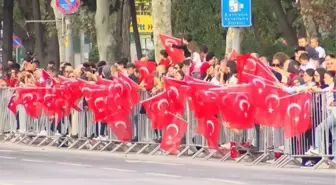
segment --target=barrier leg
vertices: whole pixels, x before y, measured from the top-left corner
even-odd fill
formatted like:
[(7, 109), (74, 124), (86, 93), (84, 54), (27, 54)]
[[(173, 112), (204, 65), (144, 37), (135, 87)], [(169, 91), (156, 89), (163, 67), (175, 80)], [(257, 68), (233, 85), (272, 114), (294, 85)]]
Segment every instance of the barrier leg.
[(87, 140), (83, 143), (85, 144), (83, 144), (77, 149), (80, 150), (86, 146), (86, 145), (90, 143), (90, 140)]
[(194, 154), (191, 158), (193, 159), (197, 157), (198, 155), (204, 151), (204, 148), (202, 148)]
[(113, 141), (111, 141), (105, 145), (100, 151), (103, 151), (113, 143)]
[(238, 163), (242, 161), (246, 156), (251, 156), (250, 152), (248, 150), (247, 152), (236, 160), (236, 163)]
[(133, 150), (137, 145), (139, 143), (135, 143), (131, 145), (129, 149), (125, 151), (125, 154), (127, 154)]
[(288, 157), (288, 155), (287, 154), (283, 154), (282, 156), (275, 161), (275, 162), (271, 165), (276, 166)]
[(229, 157), (230, 159), (230, 153), (227, 154), (220, 159), (221, 162), (227, 160)]
[[(149, 155), (153, 155), (160, 149), (160, 145), (158, 145), (153, 151), (148, 154)], [(141, 154), (139, 152), (136, 154)]]
[(89, 151), (93, 151), (98, 145), (102, 143), (102, 141), (97, 141), (89, 150)]
[(43, 139), (37, 146), (39, 147), (45, 143), (45, 142), (49, 140), (49, 137), (47, 137)]
[(123, 147), (123, 143), (118, 144), (111, 152), (113, 152), (111, 153), (115, 152), (120, 148), (121, 148), (122, 145)]
[(256, 165), (263, 161), (265, 159), (271, 155), (269, 154), (271, 153), (267, 152), (265, 153), (264, 153), (251, 163), (255, 165)]
[(209, 160), (212, 156), (216, 154), (217, 152), (218, 151), (215, 150), (211, 151), (209, 155), (208, 155), (202, 160)]
[(180, 157), (186, 152), (190, 149), (190, 146), (188, 146), (178, 154), (177, 157)]
[[(142, 153), (149, 145), (150, 144), (147, 144), (143, 147), (136, 153), (137, 155)], [(155, 149), (154, 148), (154, 150), (155, 150)]]
[(33, 144), (40, 136), (35, 136), (37, 137), (34, 137), (32, 141), (28, 144), (29, 146)]
[[(69, 149), (73, 148), (81, 139), (78, 139), (73, 143), (67, 148)], [(60, 144), (59, 149), (61, 146)]]

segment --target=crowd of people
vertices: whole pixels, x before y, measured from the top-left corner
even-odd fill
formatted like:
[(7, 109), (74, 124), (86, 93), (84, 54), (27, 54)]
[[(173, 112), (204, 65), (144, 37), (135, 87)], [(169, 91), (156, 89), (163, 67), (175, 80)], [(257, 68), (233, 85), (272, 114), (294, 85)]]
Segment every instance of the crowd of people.
[[(186, 75), (203, 80), (215, 85), (230, 86), (238, 83), (237, 70), (237, 62), (227, 54), (221, 61), (205, 44), (200, 46), (194, 41), (190, 35), (186, 35), (182, 40), (182, 45), (170, 45), (170, 47), (183, 51), (185, 60), (175, 63), (172, 62), (166, 50), (160, 50), (160, 59), (157, 61), (152, 61), (145, 57), (139, 60), (143, 62), (153, 62), (157, 65), (155, 73), (152, 80), (142, 80), (141, 73), (135, 64), (126, 58), (121, 59), (111, 66), (107, 65), (107, 61), (101, 61), (97, 63), (84, 63), (80, 66), (73, 66), (69, 63), (61, 63), (59, 69), (56, 68), (56, 63), (53, 61), (48, 62), (47, 66), (44, 70), (52, 77), (57, 80), (57, 76), (61, 75), (67, 78), (77, 78), (89, 81), (96, 81), (98, 76), (111, 80), (121, 72), (138, 84), (142, 91), (146, 91), (154, 95), (160, 92), (164, 89), (163, 80), (165, 76), (179, 80), (183, 80)], [(292, 94), (304, 91), (316, 92), (323, 91), (332, 93), (335, 89), (336, 56), (332, 54), (326, 54), (325, 50), (320, 46), (318, 37), (314, 37), (309, 40), (303, 36), (298, 39), (298, 46), (295, 50), (293, 57), (288, 56), (286, 53), (280, 52), (274, 54), (273, 58), (269, 59), (256, 53), (251, 54), (255, 57), (259, 58), (264, 64), (270, 68), (279, 82), (273, 85), (280, 87), (286, 92)], [(0, 87), (15, 87), (34, 86), (37, 81), (41, 78), (41, 70), (39, 61), (27, 55), (21, 65), (13, 61), (8, 61), (7, 65), (3, 65), (0, 69)], [(336, 122), (334, 114), (330, 110), (325, 127), (334, 131), (330, 134), (336, 143)], [(315, 154), (319, 152), (319, 139), (314, 139), (318, 142), (310, 143), (313, 148), (306, 153), (308, 154)], [(328, 97), (329, 106), (334, 106), (334, 94), (330, 93)], [(95, 135), (100, 138), (105, 137), (105, 126)], [(322, 126), (318, 126), (315, 130), (315, 138), (321, 137), (320, 132)], [(245, 143), (252, 143), (249, 136)], [(314, 118), (317, 122), (321, 123), (321, 118)], [(335, 157), (336, 155), (336, 149), (333, 150)]]

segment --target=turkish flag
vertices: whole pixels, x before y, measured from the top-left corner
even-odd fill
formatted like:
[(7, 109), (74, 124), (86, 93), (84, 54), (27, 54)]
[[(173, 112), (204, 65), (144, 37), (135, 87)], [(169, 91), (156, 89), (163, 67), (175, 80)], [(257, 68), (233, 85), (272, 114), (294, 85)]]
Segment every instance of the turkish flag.
[(281, 99), (282, 103), (281, 102), (282, 108), (281, 106), (280, 114), (284, 114), (283, 120), (284, 124), (283, 126), (284, 130), (285, 138), (289, 138), (297, 136), (299, 136), (304, 133), (309, 129), (311, 128), (311, 105), (312, 95), (309, 93), (299, 93), (292, 95), (288, 96)]
[(140, 74), (140, 78), (139, 81), (141, 82), (156, 71), (156, 64), (155, 62), (145, 61), (135, 61), (135, 65), (137, 69), (138, 69)]
[(246, 83), (250, 82), (247, 80), (249, 79), (243, 78), (247, 76), (242, 74), (244, 73), (243, 72), (254, 75), (255, 76), (259, 76), (270, 82), (275, 82), (279, 81), (277, 79), (268, 67), (265, 67), (265, 66), (260, 59), (257, 58), (252, 56), (251, 54), (245, 54), (247, 55), (242, 55), (237, 57), (237, 74), (239, 83)]
[(161, 129), (171, 122), (170, 109), (170, 104), (168, 100), (167, 92), (165, 91), (163, 92), (158, 94), (150, 98), (143, 101), (142, 104), (144, 108), (146, 111), (147, 116), (151, 119), (153, 129)]
[(177, 49), (172, 47), (171, 45), (182, 45), (182, 43), (180, 39), (170, 36), (162, 34), (159, 35), (159, 36), (162, 43), (165, 49), (170, 57), (173, 64), (179, 63), (183, 61), (184, 59), (184, 55), (183, 50)]
[(58, 83), (44, 70), (42, 70), (41, 73), (41, 75), (39, 83), (35, 84), (38, 86), (43, 87), (52, 87), (56, 85)]
[(277, 87), (270, 85), (266, 84), (261, 97), (254, 96), (251, 100), (251, 104), (257, 106), (256, 109), (256, 115), (259, 115), (255, 117), (256, 123), (258, 123), (262, 125), (274, 127), (278, 128), (282, 126), (283, 124), (283, 114), (279, 111), (281, 111), (282, 104), (286, 102), (280, 100), (282, 98), (289, 95), (286, 93), (281, 89)]
[(124, 75), (120, 73), (118, 75), (118, 80), (123, 84), (127, 94), (127, 96), (130, 100), (130, 105), (133, 106), (137, 105), (140, 101), (139, 86), (133, 81)]
[(184, 81), (182, 81), (170, 78), (165, 77), (164, 79), (163, 77), (164, 84), (164, 88), (167, 93), (168, 99), (170, 106), (170, 110), (173, 114), (174, 113), (184, 114), (185, 101), (186, 95), (187, 97), (188, 84)]
[(16, 110), (17, 112), (16, 107), (17, 105), (16, 104), (14, 98), (15, 100), (15, 96), (13, 95), (10, 99), (7, 105), (7, 107), (15, 116), (16, 114)]
[(183, 138), (187, 128), (188, 124), (186, 121), (170, 113), (167, 113), (174, 117), (174, 119), (164, 128), (164, 132), (161, 143), (160, 148), (170, 153), (176, 154), (175, 153), (177, 152), (180, 145), (181, 139)]
[(217, 150), (219, 149), (218, 144), (218, 139), (220, 132), (220, 122), (216, 117), (212, 116), (210, 117), (208, 117), (200, 119), (198, 121), (196, 132), (197, 133), (202, 134), (207, 140), (209, 148), (217, 149)]
[(130, 117), (128, 113), (124, 111), (117, 111), (108, 116), (106, 119), (107, 124), (108, 124), (115, 135), (120, 141), (125, 142), (130, 141), (132, 138), (132, 123), (130, 119)]
[(31, 116), (29, 117), (37, 118), (41, 116), (42, 112), (42, 105), (40, 102), (43, 96), (41, 93), (43, 89), (39, 88), (34, 88), (28, 87), (30, 88), (17, 88), (16, 90), (18, 97), (16, 101), (15, 100), (15, 104), (22, 104), (24, 107), (26, 111), (27, 115)]

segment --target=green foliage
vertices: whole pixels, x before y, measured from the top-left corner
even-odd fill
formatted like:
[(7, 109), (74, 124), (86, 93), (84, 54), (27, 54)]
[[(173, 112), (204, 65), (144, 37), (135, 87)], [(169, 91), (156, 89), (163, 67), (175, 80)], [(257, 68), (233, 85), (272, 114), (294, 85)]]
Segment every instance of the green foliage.
[(192, 35), (194, 39), (200, 44), (207, 44), (210, 50), (215, 52), (217, 56), (224, 56), (225, 48), (225, 39), (227, 30), (221, 27), (221, 19), (220, 0), (183, 0), (185, 1), (177, 0), (172, 0), (172, 21), (173, 35), (177, 37), (181, 37), (182, 33), (187, 33)]
[(93, 47), (95, 48), (92, 48), (89, 54), (89, 61), (92, 62), (97, 63), (99, 60), (99, 52), (97, 47)]
[(325, 49), (327, 54), (331, 53), (336, 54), (336, 31), (335, 27), (332, 31), (332, 33), (326, 38), (321, 40), (321, 44), (324, 49)]
[(95, 22), (95, 12), (90, 11), (88, 6), (82, 6), (79, 12), (79, 13), (73, 15), (72, 20), (74, 31), (75, 34), (79, 35), (81, 33), (79, 32), (83, 33), (90, 38), (91, 41), (95, 41), (96, 39), (96, 35)]

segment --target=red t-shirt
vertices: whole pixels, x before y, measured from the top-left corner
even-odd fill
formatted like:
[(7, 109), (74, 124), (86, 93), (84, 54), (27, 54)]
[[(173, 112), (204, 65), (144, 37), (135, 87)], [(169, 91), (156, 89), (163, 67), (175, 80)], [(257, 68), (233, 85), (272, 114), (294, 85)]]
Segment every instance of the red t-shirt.
[(170, 60), (168, 59), (161, 59), (159, 64), (162, 65), (163, 65), (167, 68), (168, 68), (170, 64)]
[(210, 64), (208, 62), (204, 62), (201, 66), (200, 68), (200, 72), (201, 76), (207, 73), (207, 71), (210, 67)]

